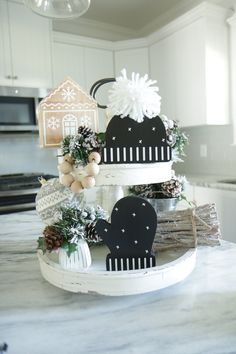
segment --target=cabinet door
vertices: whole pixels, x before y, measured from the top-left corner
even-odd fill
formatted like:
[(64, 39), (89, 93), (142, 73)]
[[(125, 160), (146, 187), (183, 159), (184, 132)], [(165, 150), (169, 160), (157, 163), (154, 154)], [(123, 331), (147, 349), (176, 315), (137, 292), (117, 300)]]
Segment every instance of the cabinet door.
[(56, 86), (68, 76), (74, 80), (84, 89), (86, 88), (84, 66), (84, 48), (76, 45), (67, 44), (63, 43), (55, 42), (53, 45), (53, 65), (54, 87)]
[(12, 84), (12, 64), (10, 46), (10, 39), (8, 21), (8, 16), (7, 3), (4, 1), (0, 1), (0, 84), (2, 85), (6, 85), (8, 86)]
[(154, 44), (150, 48), (150, 66), (151, 78), (157, 80), (157, 85), (159, 88), (159, 93), (162, 99), (161, 102), (161, 113), (166, 115), (170, 119), (176, 119), (175, 115), (176, 109), (176, 44), (175, 37), (176, 36), (172, 35)]
[(140, 73), (142, 76), (149, 73), (148, 52), (148, 48), (136, 48), (138, 49), (124, 50), (116, 51), (115, 54), (115, 72), (117, 77), (120, 73), (120, 72), (124, 67), (127, 71), (127, 73), (129, 76), (133, 73), (131, 72)]
[(180, 122), (181, 126), (194, 126), (204, 124), (206, 124), (206, 101), (205, 62), (205, 31), (204, 20), (200, 19), (181, 29), (175, 33), (175, 40), (176, 48), (175, 61), (176, 69), (175, 78), (176, 82), (175, 103), (175, 110), (176, 108), (175, 118)]
[(203, 15), (189, 24), (178, 27), (174, 33), (172, 27), (171, 34), (155, 43), (150, 48), (150, 55), (151, 77), (157, 79), (160, 89), (160, 94), (162, 98), (162, 113), (167, 115), (170, 118), (178, 120), (181, 126), (189, 127), (210, 124), (227, 124), (229, 115), (228, 113), (228, 75), (227, 62), (228, 58), (227, 43), (227, 34), (225, 21), (216, 18)]
[(215, 203), (220, 223), (220, 227), (223, 239), (229, 241), (236, 243), (235, 218), (236, 195), (236, 191), (221, 190), (221, 189), (202, 187), (194, 186), (194, 198), (198, 206), (199, 205), (210, 203)]
[[(113, 60), (113, 55), (112, 51), (100, 49), (90, 48), (85, 48), (85, 57), (84, 61), (85, 65), (86, 87), (89, 93), (91, 87), (96, 81), (100, 79), (114, 77)], [(112, 84), (108, 84), (99, 88), (99, 89), (96, 95), (96, 98), (99, 103), (106, 105), (108, 102), (108, 91)], [(99, 109), (99, 131), (105, 131), (106, 123), (107, 119), (106, 115), (106, 111), (102, 109)]]
[(11, 48), (13, 67), (13, 78), (15, 76), (14, 85), (18, 86), (39, 87), (52, 87), (51, 52), (51, 22), (48, 20), (35, 14), (29, 10), (23, 5), (19, 3), (8, 2), (8, 6), (10, 30)]

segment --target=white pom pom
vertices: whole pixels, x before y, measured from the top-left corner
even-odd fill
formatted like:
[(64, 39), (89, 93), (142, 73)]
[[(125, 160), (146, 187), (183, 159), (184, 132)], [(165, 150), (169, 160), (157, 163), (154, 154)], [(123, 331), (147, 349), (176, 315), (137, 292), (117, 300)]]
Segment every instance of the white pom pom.
[(108, 106), (113, 115), (119, 115), (123, 118), (128, 116), (138, 122), (142, 122), (145, 116), (149, 118), (152, 118), (156, 116), (160, 113), (160, 102), (161, 98), (158, 93), (159, 89), (157, 86), (150, 86), (156, 83), (156, 81), (148, 80), (148, 74), (142, 77), (137, 73), (132, 73), (132, 78), (130, 81), (127, 77), (125, 68), (121, 72), (122, 76), (118, 77), (113, 85), (112, 89), (110, 91), (109, 100), (110, 102)]

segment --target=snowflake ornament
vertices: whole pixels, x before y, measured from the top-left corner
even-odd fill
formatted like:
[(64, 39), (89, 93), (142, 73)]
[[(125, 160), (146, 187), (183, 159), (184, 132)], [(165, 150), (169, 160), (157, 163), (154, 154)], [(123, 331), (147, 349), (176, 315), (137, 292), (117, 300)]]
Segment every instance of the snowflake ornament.
[(156, 83), (156, 81), (148, 79), (148, 74), (142, 77), (137, 73), (132, 73), (132, 77), (130, 81), (127, 77), (126, 71), (124, 68), (121, 72), (122, 76), (119, 76), (110, 91), (109, 98), (110, 103), (108, 105), (109, 110), (111, 111), (112, 115), (120, 115), (121, 118), (128, 116), (136, 121), (140, 123), (144, 120), (144, 117), (152, 118), (156, 116), (160, 113), (161, 99), (158, 93), (159, 89), (157, 86), (151, 86)]
[(63, 88), (62, 91), (61, 96), (62, 94), (63, 99), (68, 102), (70, 102), (74, 100), (75, 99), (76, 93), (74, 89), (69, 87), (65, 88)]
[(59, 128), (60, 126), (60, 121), (59, 119), (55, 117), (51, 117), (48, 121), (47, 123), (47, 127), (53, 130), (55, 130)]
[(85, 126), (92, 127), (92, 122), (91, 117), (90, 117), (86, 115), (81, 117), (80, 118), (80, 124)]

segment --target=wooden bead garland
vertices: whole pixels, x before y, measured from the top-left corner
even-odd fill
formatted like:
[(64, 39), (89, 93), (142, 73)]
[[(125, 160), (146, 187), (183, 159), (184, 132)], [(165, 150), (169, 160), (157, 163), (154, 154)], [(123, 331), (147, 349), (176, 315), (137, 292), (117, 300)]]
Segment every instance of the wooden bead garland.
[(64, 161), (58, 166), (59, 171), (64, 174), (61, 178), (61, 183), (65, 186), (70, 187), (72, 192), (75, 193), (80, 193), (84, 188), (88, 189), (94, 187), (96, 182), (94, 177), (99, 174), (99, 168), (98, 164), (99, 164), (101, 160), (101, 155), (97, 152), (95, 151), (90, 154), (88, 158), (89, 162), (85, 167), (84, 170), (85, 171), (87, 175), (83, 177), (81, 181), (79, 181), (75, 180), (75, 179), (71, 173), (73, 171), (73, 167), (74, 161), (70, 156), (69, 154), (64, 155), (63, 158)]
[(95, 151), (91, 153), (88, 158), (89, 162), (96, 162), (94, 163), (99, 164), (101, 161), (101, 157), (99, 153)]
[(74, 181), (71, 185), (71, 191), (74, 193), (78, 193), (82, 192), (83, 188), (83, 187), (80, 181)]
[(93, 162), (90, 162), (90, 163), (86, 165), (85, 169), (86, 173), (90, 176), (94, 176), (98, 175), (99, 171), (99, 167), (97, 163)]
[(63, 156), (64, 161), (68, 162), (72, 165), (73, 165), (75, 161), (73, 160), (69, 154), (67, 154)]
[(91, 176), (87, 176), (83, 178), (81, 182), (82, 186), (87, 189), (91, 188), (95, 186), (95, 178)]
[(72, 186), (71, 185), (74, 181), (74, 177), (70, 174), (66, 174), (61, 177), (61, 182), (64, 186), (68, 187)]
[(65, 161), (61, 163), (58, 167), (59, 171), (63, 173), (63, 174), (67, 174), (71, 172), (72, 172), (73, 169), (71, 164), (69, 162)]

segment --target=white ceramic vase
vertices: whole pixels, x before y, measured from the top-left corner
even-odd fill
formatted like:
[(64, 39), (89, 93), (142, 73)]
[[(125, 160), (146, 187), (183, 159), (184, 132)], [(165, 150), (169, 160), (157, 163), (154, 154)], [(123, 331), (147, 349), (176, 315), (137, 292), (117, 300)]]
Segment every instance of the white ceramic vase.
[(91, 264), (91, 254), (88, 245), (86, 241), (82, 239), (81, 238), (78, 242), (76, 251), (72, 252), (69, 257), (65, 249), (61, 248), (60, 247), (59, 254), (59, 263), (63, 269), (68, 270), (76, 270), (80, 271), (88, 268)]

